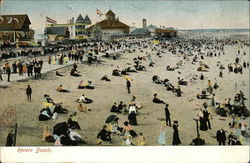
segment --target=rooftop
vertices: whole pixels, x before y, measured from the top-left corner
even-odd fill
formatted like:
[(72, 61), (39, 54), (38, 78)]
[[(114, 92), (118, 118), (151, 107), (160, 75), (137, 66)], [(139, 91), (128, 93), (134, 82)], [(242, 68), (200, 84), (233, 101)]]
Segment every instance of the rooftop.
[(0, 15), (0, 30), (19, 30), (23, 29), (24, 24), (26, 24), (30, 25), (31, 23), (28, 17), (28, 15), (24, 14), (20, 15)]

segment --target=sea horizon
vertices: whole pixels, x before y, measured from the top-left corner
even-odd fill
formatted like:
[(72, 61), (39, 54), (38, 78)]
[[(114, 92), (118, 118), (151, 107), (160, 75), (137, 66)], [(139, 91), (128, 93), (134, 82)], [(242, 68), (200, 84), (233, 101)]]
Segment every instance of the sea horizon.
[(209, 29), (177, 29), (177, 31), (183, 31), (198, 32), (219, 32), (223, 31), (238, 32), (250, 32), (250, 28), (209, 28), (211, 29), (207, 28)]

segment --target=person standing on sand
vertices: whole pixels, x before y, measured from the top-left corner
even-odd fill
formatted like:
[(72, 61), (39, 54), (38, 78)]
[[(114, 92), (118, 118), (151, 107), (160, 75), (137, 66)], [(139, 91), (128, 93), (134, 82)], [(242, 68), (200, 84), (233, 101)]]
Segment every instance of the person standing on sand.
[(0, 66), (0, 80), (3, 81), (2, 76), (2, 68)]
[(126, 79), (127, 83), (127, 86), (128, 94), (130, 94), (130, 90), (131, 84), (129, 80), (130, 79)]
[(178, 147), (178, 144), (181, 144), (180, 137), (179, 139), (178, 125), (178, 121), (174, 121), (173, 128), (174, 132), (173, 133), (173, 138), (172, 145), (177, 145)]
[(171, 122), (169, 109), (168, 108), (169, 104), (166, 104), (165, 107), (165, 112), (166, 120), (166, 124), (169, 126), (171, 126)]
[(222, 128), (218, 130), (216, 134), (217, 142), (218, 140), (219, 145), (225, 145), (226, 140), (226, 136), (225, 132)]
[(31, 85), (28, 85), (26, 91), (26, 93), (28, 101), (32, 102), (31, 101), (31, 98), (32, 90), (30, 86)]
[(10, 82), (10, 81), (11, 70), (9, 64), (7, 62), (6, 67), (6, 72), (8, 76), (7, 81)]
[(50, 66), (51, 62), (51, 56), (48, 56), (48, 63)]
[(203, 114), (205, 120), (207, 124), (209, 129), (211, 129), (211, 125), (209, 120), (209, 116), (210, 114), (207, 110), (207, 106), (205, 103), (204, 107)]
[(210, 80), (208, 80), (208, 88), (211, 95), (213, 92), (212, 84)]
[(158, 138), (158, 144), (160, 144), (164, 146), (165, 146), (166, 142), (166, 132), (167, 130), (166, 123), (167, 122), (163, 121), (162, 120), (160, 130), (160, 134)]

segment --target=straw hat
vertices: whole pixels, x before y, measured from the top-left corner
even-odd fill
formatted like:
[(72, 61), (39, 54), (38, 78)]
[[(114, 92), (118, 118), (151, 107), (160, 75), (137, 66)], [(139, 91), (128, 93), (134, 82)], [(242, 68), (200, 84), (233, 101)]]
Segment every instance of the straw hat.
[(161, 125), (166, 126), (166, 121), (161, 121)]

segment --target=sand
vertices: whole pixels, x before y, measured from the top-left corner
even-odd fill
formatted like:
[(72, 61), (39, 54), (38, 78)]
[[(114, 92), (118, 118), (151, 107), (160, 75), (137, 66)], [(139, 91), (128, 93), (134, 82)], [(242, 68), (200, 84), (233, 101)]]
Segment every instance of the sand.
[[(122, 101), (127, 104), (132, 98), (132, 94), (136, 96), (137, 100), (141, 103), (143, 107), (139, 112), (140, 113), (137, 117), (138, 126), (132, 126), (137, 133), (142, 132), (146, 139), (146, 144), (151, 146), (158, 145), (157, 140), (159, 135), (160, 119), (165, 118), (164, 109), (164, 105), (160, 104), (155, 104), (152, 102), (153, 94), (157, 92), (158, 97), (168, 102), (172, 121), (172, 123), (174, 119), (179, 121), (179, 134), (181, 141), (181, 145), (189, 145), (196, 136), (196, 125), (193, 119), (198, 113), (197, 108), (201, 107), (202, 103), (211, 101), (209, 100), (198, 100), (195, 95), (201, 92), (202, 89), (207, 87), (208, 79), (213, 83), (217, 82), (220, 87), (216, 92), (215, 101), (222, 102), (226, 98), (234, 98), (236, 92), (242, 90), (248, 100), (249, 98), (249, 69), (244, 69), (242, 74), (228, 73), (227, 68), (223, 72), (223, 78), (219, 78), (219, 68), (216, 63), (219, 59), (226, 67), (228, 63), (233, 63), (236, 56), (237, 50), (236, 45), (225, 45), (225, 54), (218, 57), (206, 57), (204, 61), (210, 67), (209, 72), (203, 72), (205, 80), (196, 80), (195, 84), (180, 87), (184, 93), (182, 97), (176, 97), (172, 92), (166, 91), (164, 85), (159, 85), (152, 83), (152, 75), (158, 75), (161, 79), (168, 78), (176, 87), (177, 76), (189, 81), (189, 75), (200, 75), (200, 72), (196, 71), (198, 63), (195, 65), (191, 64), (192, 56), (189, 61), (184, 61), (183, 67), (177, 70), (181, 72), (179, 75), (176, 70), (172, 72), (165, 69), (168, 64), (173, 66), (177, 63), (179, 58), (169, 52), (163, 54), (161, 59), (152, 54), (152, 59), (156, 63), (155, 67), (148, 67), (148, 63), (143, 63), (146, 67), (148, 71), (141, 71), (130, 75), (133, 80), (131, 83), (131, 94), (128, 94), (126, 88), (126, 80), (122, 77), (111, 76), (113, 70), (119, 65), (121, 69), (127, 67), (126, 63), (131, 63), (134, 57), (146, 55), (146, 51), (151, 51), (150, 48), (143, 49), (143, 52), (125, 53), (117, 60), (100, 57), (104, 62), (101, 64), (94, 64), (90, 65), (84, 64), (78, 64), (78, 69), (81, 73), (82, 77), (71, 77), (69, 74), (71, 67), (60, 68), (58, 71), (66, 75), (62, 77), (55, 76), (55, 71), (49, 72), (43, 75), (44, 78), (40, 80), (29, 80), (21, 82), (11, 82), (6, 89), (0, 88), (0, 112), (7, 108), (15, 106), (17, 113), (18, 132), (17, 141), (17, 146), (45, 146), (54, 144), (41, 142), (41, 135), (43, 126), (49, 125), (52, 133), (52, 128), (55, 124), (66, 121), (71, 113), (76, 111), (78, 114), (78, 121), (82, 129), (78, 132), (89, 145), (96, 145), (96, 135), (102, 127), (107, 117), (111, 114), (110, 109), (113, 103)], [(52, 99), (56, 102), (63, 102), (63, 106), (69, 110), (69, 114), (65, 115), (59, 115), (58, 120), (51, 120), (44, 122), (38, 121), (39, 112), (42, 108), (41, 100), (44, 94), (49, 94)], [(200, 131), (201, 138), (205, 139), (207, 145), (218, 145), (215, 136), (217, 130), (222, 127), (229, 133), (229, 129), (228, 124), (231, 119), (227, 117), (221, 117), (209, 110), (213, 116), (211, 121), (212, 129), (207, 131)], [(86, 105), (92, 110), (85, 113), (77, 111), (77, 104), (75, 101), (83, 93), (87, 96), (95, 101), (91, 104)], [(80, 80), (91, 80), (97, 87), (93, 90), (89, 90), (85, 89), (81, 90), (77, 89), (78, 84)], [(0, 145), (4, 147), (6, 139), (7, 133), (6, 128), (0, 127)], [(32, 103), (26, 100), (25, 90), (28, 84), (33, 88)], [(172, 127), (167, 127), (167, 145), (171, 145), (172, 141), (173, 131)], [(112, 135), (113, 141), (112, 145), (119, 146), (122, 142), (122, 137), (117, 135)], [(249, 46), (244, 46), (241, 52), (246, 51), (246, 56), (240, 56), (241, 60), (249, 61)], [(60, 93), (55, 90), (61, 84), (71, 92), (69, 93)], [(128, 115), (116, 114), (120, 118), (119, 125), (123, 127), (123, 122), (127, 120)], [(107, 73), (112, 82), (103, 81), (99, 79)], [(247, 99), (246, 104), (249, 110), (249, 102)]]

